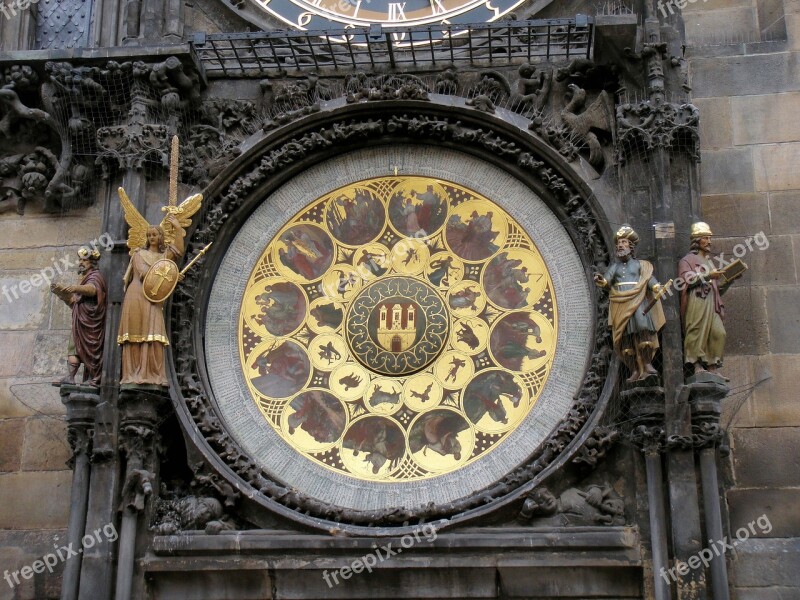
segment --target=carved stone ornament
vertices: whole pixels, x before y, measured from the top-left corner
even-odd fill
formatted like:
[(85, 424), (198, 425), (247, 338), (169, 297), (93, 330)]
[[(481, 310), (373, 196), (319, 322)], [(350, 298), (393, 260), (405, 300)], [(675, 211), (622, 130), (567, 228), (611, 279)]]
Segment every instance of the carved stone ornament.
[(604, 458), (608, 452), (620, 438), (620, 432), (614, 429), (607, 427), (596, 427), (592, 433), (580, 449), (577, 456), (572, 461), (573, 464), (585, 465), (592, 468), (597, 466), (598, 462)]
[(650, 151), (657, 148), (679, 148), (688, 153), (694, 161), (699, 161), (699, 109), (690, 103), (679, 104), (669, 103), (654, 104), (649, 101), (644, 101), (636, 104), (628, 103), (618, 105), (616, 110), (617, 128), (616, 157), (620, 163), (624, 163), (630, 154), (643, 150)]
[(236, 529), (234, 521), (225, 513), (226, 509), (233, 508), (240, 494), (215, 474), (207, 474), (204, 469), (196, 472), (189, 491), (179, 485), (171, 489), (167, 484), (162, 483), (152, 520), (151, 531), (161, 535), (172, 535), (180, 532), (201, 530), (208, 534), (215, 534)]
[(368, 75), (361, 72), (347, 77), (346, 83), (347, 94), (346, 98), (348, 103), (364, 101), (391, 100), (395, 99), (416, 100), (429, 100), (429, 90), (426, 84), (419, 78), (413, 75), (404, 74), (382, 75)]
[[(170, 141), (180, 112), (196, 107), (199, 103), (200, 97), (199, 74), (191, 67), (187, 67), (174, 55), (159, 63), (147, 63), (140, 61), (132, 63), (109, 63), (107, 70), (121, 74), (129, 74), (132, 78), (130, 85), (130, 102), (127, 119), (124, 124), (101, 127), (97, 130), (98, 155), (96, 162), (102, 166), (104, 177), (108, 178), (115, 168), (126, 169), (140, 169), (149, 161), (165, 167), (169, 165)], [(172, 122), (173, 126), (165, 125), (162, 121)]]
[[(611, 360), (610, 341), (607, 327), (608, 303), (603, 301), (597, 308), (594, 337), (594, 350), (582, 387), (565, 418), (526, 462), (489, 487), (462, 499), (438, 505), (365, 511), (346, 509), (309, 497), (274, 480), (245, 454), (223, 427), (214, 404), (200, 382), (192, 326), (202, 308), (195, 303), (202, 295), (202, 279), (195, 270), (189, 273), (173, 299), (173, 338), (176, 384), (173, 388), (206, 443), (226, 466), (257, 493), (254, 499), (293, 519), (307, 520), (299, 512), (321, 519), (358, 525), (398, 526), (416, 521), (446, 518), (509, 496), (522, 486), (531, 487), (544, 476), (548, 466), (570, 446), (592, 416), (599, 402), (606, 403), (610, 388), (604, 390)], [(392, 109), (382, 106), (381, 117), (358, 117), (343, 121), (331, 120), (314, 128), (307, 128), (289, 141), (264, 148), (259, 161), (247, 167), (219, 193), (212, 193), (197, 228), (188, 243), (190, 257), (215, 238), (226, 221), (258, 190), (274, 176), (333, 147), (367, 144), (392, 135), (454, 143), (488, 153), (525, 172), (566, 216), (568, 225), (575, 234), (576, 244), (585, 261), (602, 267), (608, 263), (607, 247), (603, 242), (594, 207), (587, 202), (573, 185), (535, 153), (519, 148), (518, 142), (494, 131), (472, 127), (461, 122), (417, 113), (408, 104), (401, 113), (391, 114)], [(362, 85), (353, 94), (360, 94), (366, 88)], [(277, 510), (281, 505), (289, 510)]]
[(646, 454), (657, 454), (663, 452), (666, 447), (666, 437), (663, 427), (659, 426), (638, 425), (632, 429), (629, 435), (630, 442)]
[(121, 492), (122, 502), (119, 510), (136, 513), (144, 510), (146, 500), (153, 492), (153, 484), (155, 480), (155, 474), (143, 469), (134, 469), (129, 471)]
[(89, 192), (93, 166), (75, 157), (75, 147), (90, 150), (95, 130), (86, 116), (98, 102), (102, 102), (105, 92), (100, 81), (104, 75), (100, 70), (92, 67), (73, 68), (71, 64), (47, 62), (42, 76), (31, 66), (22, 64), (6, 67), (0, 77), (0, 183), (3, 191), (0, 200), (0, 212), (13, 210), (22, 215), (28, 202), (34, 201), (41, 204), (45, 212), (57, 212), (87, 205), (91, 196)]
[(621, 525), (625, 523), (623, 499), (608, 485), (601, 486), (593, 485), (582, 490), (574, 487), (566, 490), (557, 497), (545, 487), (540, 487), (528, 493), (518, 517), (518, 521), (540, 526), (591, 525)]

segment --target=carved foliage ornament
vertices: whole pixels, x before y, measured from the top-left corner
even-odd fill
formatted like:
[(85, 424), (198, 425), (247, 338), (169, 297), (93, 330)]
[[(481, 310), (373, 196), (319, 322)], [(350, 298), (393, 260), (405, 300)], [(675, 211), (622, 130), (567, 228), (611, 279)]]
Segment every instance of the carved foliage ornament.
[(655, 105), (649, 101), (644, 101), (637, 104), (628, 103), (617, 106), (617, 143), (616, 152), (618, 161), (623, 164), (630, 155), (640, 149), (649, 151), (657, 148), (674, 149), (680, 148), (688, 152), (693, 160), (699, 161), (699, 110), (694, 105), (687, 103), (682, 104), (666, 103)]
[[(362, 525), (372, 524), (395, 525), (415, 520), (447, 517), (498, 499), (539, 475), (573, 440), (586, 423), (601, 395), (611, 359), (607, 327), (607, 303), (599, 305), (596, 323), (594, 353), (582, 387), (566, 417), (527, 461), (491, 486), (471, 496), (443, 505), (368, 511), (348, 510), (308, 497), (273, 480), (248, 457), (222, 428), (214, 406), (200, 383), (190, 325), (198, 318), (195, 300), (200, 291), (199, 271), (189, 273), (176, 295), (173, 323), (176, 369), (180, 392), (195, 424), (210, 446), (232, 471), (265, 497), (287, 507), (324, 519)], [(331, 147), (380, 139), (388, 133), (415, 138), (454, 142), (487, 151), (524, 170), (537, 180), (566, 214), (579, 242), (579, 249), (590, 262), (607, 264), (608, 258), (593, 211), (574, 187), (534, 155), (519, 148), (512, 140), (492, 132), (465, 126), (458, 122), (422, 115), (401, 114), (377, 119), (366, 118), (335, 122), (308, 132), (264, 153), (263, 158), (227, 186), (222, 194), (211, 200), (190, 242), (190, 254), (196, 253), (217, 235), (226, 220), (242, 206), (246, 198), (277, 173), (310, 156)]]

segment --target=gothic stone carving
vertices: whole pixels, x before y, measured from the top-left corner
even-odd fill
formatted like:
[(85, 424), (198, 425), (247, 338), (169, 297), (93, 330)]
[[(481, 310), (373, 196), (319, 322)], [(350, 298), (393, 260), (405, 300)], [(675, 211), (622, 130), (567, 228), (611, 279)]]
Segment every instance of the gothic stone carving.
[(268, 80), (261, 81), (262, 105), (268, 115), (263, 124), (262, 129), (266, 132), (289, 123), (306, 115), (320, 111), (320, 100), (330, 100), (333, 96), (329, 85), (319, 80), (318, 74), (312, 73), (304, 78), (291, 83), (274, 85)]
[(590, 436), (579, 450), (578, 455), (572, 460), (572, 464), (585, 465), (591, 468), (597, 466), (598, 462), (604, 458), (606, 454), (614, 445), (620, 437), (619, 431), (608, 427), (597, 427), (592, 432)]
[(623, 525), (625, 521), (624, 516), (624, 501), (609, 485), (602, 486), (592, 485), (583, 490), (576, 488), (569, 488), (557, 497), (545, 487), (539, 487), (528, 494), (517, 519), (524, 523), (541, 526), (590, 525)]
[[(35, 70), (29, 65), (12, 65), (3, 71), (0, 92), (0, 213), (13, 210), (22, 216), (29, 201), (40, 201), (46, 212), (58, 212), (88, 203), (91, 168), (74, 160), (72, 145), (86, 135), (87, 122), (81, 115), (75, 104), (86, 93), (87, 97), (95, 93), (91, 70), (74, 70), (66, 63), (47, 63), (47, 76), (43, 83)], [(63, 128), (62, 119), (69, 119), (68, 126)]]
[(614, 120), (613, 115), (613, 99), (604, 89), (591, 105), (585, 108), (587, 95), (585, 90), (572, 83), (568, 87), (568, 103), (560, 113), (561, 118), (569, 131), (579, 139), (581, 144), (588, 146), (590, 164), (598, 170), (602, 169), (605, 163), (601, 144), (595, 132), (603, 132), (610, 136), (613, 135)]
[(194, 477), (188, 489), (180, 481), (169, 486), (162, 483), (160, 496), (157, 502), (152, 522), (151, 530), (161, 535), (171, 535), (182, 531), (203, 530), (210, 535), (237, 528), (234, 520), (224, 512), (234, 507), (241, 494), (217, 475), (209, 472), (202, 462), (195, 466)]
[(541, 114), (548, 100), (552, 84), (552, 70), (545, 70), (537, 72), (537, 67), (528, 63), (524, 63), (518, 68), (519, 77), (516, 87), (516, 94), (512, 97), (518, 103), (516, 109), (518, 112), (532, 110), (537, 114)]
[(687, 103), (682, 104), (666, 103), (655, 105), (648, 100), (634, 104), (628, 103), (617, 106), (616, 112), (617, 122), (617, 140), (615, 153), (618, 163), (623, 164), (631, 154), (640, 148), (649, 151), (659, 148), (679, 148), (688, 153), (694, 161), (699, 161), (699, 111), (694, 105)]
[(404, 74), (384, 75), (368, 75), (361, 72), (347, 77), (346, 82), (347, 95), (346, 99), (349, 104), (361, 101), (369, 101), (399, 99), (416, 100), (429, 100), (429, 88), (421, 79), (413, 75)]
[(96, 162), (102, 166), (104, 177), (108, 177), (115, 168), (140, 170), (147, 161), (168, 167), (171, 135), (176, 133), (179, 122), (179, 111), (189, 110), (199, 103), (200, 95), (199, 76), (193, 67), (185, 66), (178, 58), (173, 56), (160, 63), (108, 63), (109, 70), (131, 76), (129, 108), (125, 124), (102, 127), (97, 130), (98, 156)]

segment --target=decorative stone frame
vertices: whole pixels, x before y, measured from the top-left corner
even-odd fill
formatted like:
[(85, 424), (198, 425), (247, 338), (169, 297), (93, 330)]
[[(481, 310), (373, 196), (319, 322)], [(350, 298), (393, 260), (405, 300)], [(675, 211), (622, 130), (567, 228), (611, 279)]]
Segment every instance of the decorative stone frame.
[[(492, 485), (460, 500), (443, 505), (373, 511), (359, 511), (333, 506), (303, 495), (275, 480), (248, 458), (222, 427), (205, 370), (203, 335), (206, 305), (213, 279), (228, 244), (239, 227), (262, 200), (301, 170), (341, 152), (382, 144), (434, 144), (463, 151), (494, 164), (529, 186), (561, 220), (574, 243), (591, 284), (591, 267), (603, 268), (609, 260), (610, 235), (602, 209), (586, 183), (550, 147), (523, 128), (498, 114), (492, 116), (467, 108), (456, 98), (431, 95), (431, 101), (381, 101), (346, 105), (342, 100), (327, 102), (322, 110), (247, 141), (241, 159), (208, 187), (203, 212), (188, 240), (191, 255), (211, 241), (216, 242), (203, 268), (191, 270), (172, 301), (172, 344), (169, 365), (173, 403), (192, 455), (199, 456), (259, 507), (302, 525), (331, 531), (337, 529), (356, 535), (395, 535), (412, 530), (417, 523), (438, 520), (437, 529), (467, 523), (519, 501), (525, 494), (568, 463), (596, 427), (614, 389), (618, 370), (607, 327), (608, 303), (591, 289), (595, 299), (593, 352), (580, 390), (568, 414), (526, 462)], [(269, 522), (250, 506), (246, 513), (257, 523)]]

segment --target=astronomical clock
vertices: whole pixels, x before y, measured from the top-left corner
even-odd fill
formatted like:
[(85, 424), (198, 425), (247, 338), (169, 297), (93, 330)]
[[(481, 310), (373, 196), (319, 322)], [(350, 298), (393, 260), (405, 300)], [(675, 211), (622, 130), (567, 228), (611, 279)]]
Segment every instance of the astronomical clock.
[(210, 288), (205, 323), (205, 362), (216, 405), (231, 437), (269, 478), (320, 504), (337, 506), (357, 513), (446, 504), (471, 496), (524, 464), (564, 418), (582, 384), (594, 332), (590, 294), (580, 257), (558, 217), (537, 194), (504, 171), (457, 151), (410, 146), (359, 151), (321, 162), (254, 203), (254, 210), (233, 233)]

